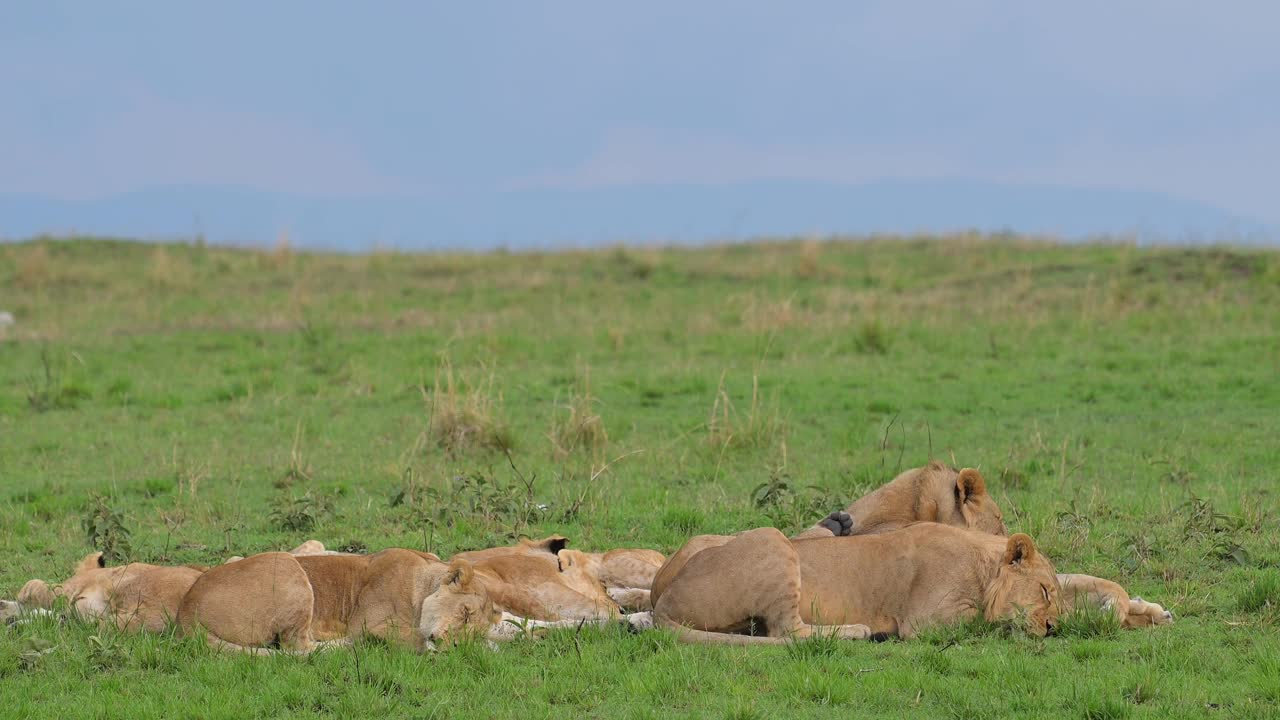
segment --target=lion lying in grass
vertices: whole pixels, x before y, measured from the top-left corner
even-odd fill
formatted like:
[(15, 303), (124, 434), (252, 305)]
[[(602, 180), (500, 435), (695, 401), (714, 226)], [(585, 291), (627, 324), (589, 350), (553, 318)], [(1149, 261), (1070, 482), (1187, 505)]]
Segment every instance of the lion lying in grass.
[[(102, 552), (86, 555), (74, 568), (71, 579), (50, 586), (45, 580), (34, 579), (27, 582), (19, 592), (15, 601), (0, 600), (0, 620), (16, 620), (24, 613), (49, 613), (59, 598), (65, 598), (70, 611), (82, 617), (113, 623), (120, 630), (160, 632), (176, 619), (180, 603), (197, 578), (209, 568), (204, 566), (190, 565), (174, 567), (132, 562), (122, 566), (107, 567)], [(328, 552), (318, 541), (310, 540), (289, 551), (293, 555), (323, 554)], [(243, 559), (237, 556), (227, 562)]]
[(390, 549), (369, 555), (319, 555), (297, 556), (287, 553), (262, 553), (209, 569), (196, 580), (182, 600), (177, 613), (178, 624), (187, 632), (205, 631), (210, 644), (225, 649), (261, 652), (276, 648), (294, 652), (307, 652), (327, 641), (347, 642), (368, 634), (423, 650), (466, 634), (485, 634), (501, 617), (469, 561), (459, 559), (447, 564), (430, 554), (404, 549)]
[[(453, 627), (465, 627), (476, 633), (484, 626), (489, 640), (506, 640), (525, 631), (576, 625), (580, 621), (599, 622), (621, 618), (620, 606), (608, 596), (600, 574), (647, 584), (660, 563), (654, 564), (651, 551), (618, 551), (595, 555), (567, 549), (568, 539), (557, 535), (538, 540), (523, 539), (511, 546), (457, 553), (451, 563), (468, 568), (460, 584), (490, 604), (483, 608), (463, 608), (450, 619), (444, 601), (456, 598), (446, 585), (434, 609), (429, 597), (417, 619), (403, 614), (388, 617), (361, 605), (368, 597), (355, 589), (369, 583), (369, 574), (403, 575), (410, 564), (407, 552), (428, 563), (439, 563), (436, 555), (409, 550), (388, 550), (368, 556), (333, 553), (313, 539), (293, 550), (294, 562), (282, 557), (231, 558), (222, 569), (251, 561), (260, 566), (248, 574), (214, 568), (231, 579), (218, 581), (230, 588), (250, 587), (248, 592), (258, 593), (265, 574), (287, 578), (267, 597), (255, 597), (254, 604), (278, 608), (280, 618), (249, 628), (233, 614), (201, 621), (216, 645), (237, 649), (268, 646), (304, 651), (321, 644), (347, 641), (368, 633), (424, 649), (449, 639)], [(304, 592), (288, 593), (288, 588), (302, 588), (300, 569), (311, 589), (312, 603), (308, 611)], [(398, 552), (397, 570), (389, 569), (378, 556)], [(480, 614), (488, 614), (488, 624), (475, 621)], [(398, 604), (411, 606), (421, 600), (413, 598)], [(647, 563), (652, 569), (646, 578), (642, 567)], [(426, 626), (432, 620), (441, 627), (434, 630)]]
[(1052, 563), (1037, 551), (1031, 537), (1017, 533), (1008, 539), (934, 523), (919, 523), (888, 534), (789, 540), (774, 528), (755, 529), (733, 536), (701, 536), (693, 538), (662, 567), (652, 586), (654, 624), (675, 629), (683, 640), (738, 644), (778, 644), (822, 630), (846, 638), (912, 637), (924, 627), (956, 622), (982, 613), (989, 621), (1017, 621), (1028, 633), (1040, 637), (1052, 632), (1061, 611), (1059, 586)]
[(499, 608), (515, 617), (536, 621), (599, 620), (619, 617), (621, 613), (618, 605), (608, 595), (598, 578), (589, 573), (584, 563), (574, 563), (575, 553), (566, 549), (568, 539), (555, 535), (540, 540), (522, 539), (512, 546), (457, 553), (453, 558), (473, 561), (478, 580), (482, 582)]
[(453, 557), (468, 559), (475, 563), (476, 571), (499, 606), (513, 615), (539, 621), (598, 620), (619, 618), (622, 610), (648, 610), (648, 590), (665, 557), (656, 551), (641, 549), (619, 549), (601, 553), (590, 553), (568, 549), (568, 539), (559, 534), (538, 540), (521, 539), (517, 545), (458, 553)]
[(62, 583), (51, 586), (41, 579), (29, 580), (19, 592), (15, 601), (0, 601), (0, 619), (16, 619), (22, 612), (49, 612), (58, 598), (66, 598), (70, 609), (81, 616), (110, 623), (123, 630), (160, 632), (176, 618), (179, 604), (187, 591), (201, 574), (202, 570), (191, 567), (168, 567), (134, 562), (123, 566), (106, 567), (102, 552), (86, 555), (75, 567), (71, 578)]
[(1007, 534), (1002, 512), (992, 497), (987, 493), (985, 481), (979, 472), (969, 467), (958, 471), (934, 461), (923, 467), (905, 471), (886, 484), (855, 501), (844, 510), (834, 512), (815, 526), (796, 536), (800, 539), (838, 535), (862, 535), (891, 531), (911, 523), (925, 521), (966, 528), (1003, 536)]
[[(979, 472), (971, 468), (956, 470), (934, 461), (924, 467), (905, 471), (888, 483), (851, 504), (845, 511), (834, 512), (815, 526), (798, 535), (796, 539), (828, 537), (835, 535), (859, 535), (889, 532), (914, 522), (928, 521), (985, 532), (999, 536), (1007, 535), (1001, 510), (986, 490), (986, 483)], [(1130, 597), (1121, 585), (1108, 580), (1080, 574), (1064, 574), (1057, 577), (1062, 588), (1064, 610), (1071, 611), (1077, 602), (1086, 602), (1112, 612), (1123, 627), (1133, 628), (1167, 624), (1173, 621), (1172, 614), (1159, 605)]]
[(28, 609), (51, 607), (55, 596), (67, 595), (74, 610), (94, 617), (112, 617), (121, 628), (159, 630), (175, 618), (187, 629), (203, 626), (212, 644), (223, 648), (258, 651), (274, 648), (303, 652), (327, 643), (344, 642), (368, 633), (424, 649), (446, 640), (460, 628), (470, 632), (487, 625), (490, 639), (507, 639), (528, 630), (574, 625), (581, 620), (597, 622), (621, 618), (620, 606), (610, 597), (603, 582), (621, 583), (612, 589), (647, 593), (650, 581), (665, 557), (649, 550), (621, 550), (592, 554), (567, 549), (563, 535), (536, 540), (522, 540), (514, 546), (460, 553), (452, 567), (462, 569), (441, 585), (435, 581), (444, 566), (434, 554), (408, 550), (388, 550), (366, 556), (331, 552), (316, 540), (308, 540), (287, 553), (265, 553), (247, 558), (236, 555), (212, 570), (202, 567), (167, 568), (141, 564), (102, 568), (100, 553), (85, 558), (71, 579), (50, 589), (44, 581), (32, 580), (15, 603), (0, 601), (0, 618)]

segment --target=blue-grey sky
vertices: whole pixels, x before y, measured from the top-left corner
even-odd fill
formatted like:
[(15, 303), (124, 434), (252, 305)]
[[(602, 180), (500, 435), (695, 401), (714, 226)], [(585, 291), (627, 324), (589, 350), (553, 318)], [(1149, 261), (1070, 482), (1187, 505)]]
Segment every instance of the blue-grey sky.
[(1226, 3), (1174, 0), (1051, 3), (866, 0), (859, 2), (428, 2), (8, 3), (0, 12), (0, 191), (81, 200), (170, 185), (216, 185), (325, 196), (416, 194), (448, 189), (595, 188), (646, 183), (716, 184), (760, 180), (964, 179), (1164, 192), (1271, 222), (1280, 221), (1280, 2), (1242, 0)]

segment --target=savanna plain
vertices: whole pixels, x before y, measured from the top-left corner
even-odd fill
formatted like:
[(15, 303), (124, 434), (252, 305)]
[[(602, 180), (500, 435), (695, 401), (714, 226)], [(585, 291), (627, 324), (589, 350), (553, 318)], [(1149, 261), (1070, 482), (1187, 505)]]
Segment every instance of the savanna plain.
[(347, 255), (80, 239), (0, 244), (0, 308), (15, 316), (0, 332), (0, 597), (12, 597), (29, 577), (60, 580), (95, 546), (117, 561), (217, 564), (229, 555), (287, 548), (309, 538), (356, 552), (400, 545), (448, 554), (561, 532), (580, 550), (647, 546), (670, 554), (694, 533), (729, 533), (770, 524), (792, 533), (930, 457), (982, 470), (1011, 530), (1030, 533), (1059, 570), (1107, 577), (1175, 612), (1173, 626), (1123, 631), (1095, 616), (1068, 617), (1057, 636), (1039, 640), (980, 623), (932, 629), (913, 641), (853, 642), (820, 637), (773, 649), (682, 645), (666, 632), (587, 627), (504, 644), (497, 652), (476, 641), (425, 655), (371, 641), (301, 657), (224, 655), (180, 634), (127, 635), (80, 621), (39, 620), (0, 631), (0, 717), (735, 717), (1276, 717), (1280, 712), (1280, 536), (1277, 532), (1280, 407), (1280, 253), (1253, 250), (1140, 248), (1122, 242), (1065, 246), (1021, 237), (956, 237), (795, 240), (700, 248), (623, 248), (545, 253)]

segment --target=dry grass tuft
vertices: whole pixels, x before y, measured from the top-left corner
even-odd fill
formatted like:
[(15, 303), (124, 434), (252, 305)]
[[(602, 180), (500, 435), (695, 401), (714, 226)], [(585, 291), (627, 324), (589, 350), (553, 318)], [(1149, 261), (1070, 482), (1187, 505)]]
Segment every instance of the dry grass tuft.
[(721, 377), (707, 424), (708, 444), (722, 451), (730, 447), (743, 447), (758, 448), (776, 445), (785, 435), (786, 430), (785, 423), (773, 401), (765, 408), (760, 395), (758, 373), (753, 373), (750, 407), (744, 415), (736, 410), (725, 387), (725, 372)]
[(796, 274), (799, 278), (810, 279), (818, 277), (822, 270), (821, 263), (822, 244), (816, 239), (811, 238), (801, 242), (798, 262), (796, 268)]
[(494, 376), (491, 371), (482, 383), (474, 385), (455, 378), (451, 363), (445, 357), (442, 369), (437, 371), (430, 394), (423, 385), (422, 390), (429, 407), (429, 432), (439, 446), (452, 456), (477, 449), (504, 451), (513, 448), (513, 437), (507, 423), (500, 418), (501, 395), (494, 392)]
[(184, 256), (172, 254), (164, 245), (157, 245), (151, 253), (147, 276), (156, 287), (179, 289), (190, 287), (192, 279), (192, 269), (190, 264)]
[(293, 263), (294, 256), (288, 231), (281, 230), (277, 237), (274, 247), (270, 252), (257, 251), (258, 264), (260, 268), (282, 271), (290, 268)]
[(39, 242), (14, 250), (16, 257), (16, 269), (15, 280), (18, 286), (25, 289), (39, 289), (50, 280), (51, 265), (47, 243)]
[(590, 451), (593, 456), (598, 458), (608, 444), (608, 435), (602, 416), (595, 410), (600, 401), (592, 395), (590, 381), (590, 368), (586, 367), (577, 387), (571, 391), (568, 402), (559, 408), (567, 411), (567, 418), (558, 412), (553, 415), (548, 436), (553, 448), (552, 456), (556, 460), (562, 460), (578, 450)]
[(741, 326), (753, 332), (774, 332), (787, 329), (798, 324), (804, 324), (800, 312), (793, 308), (793, 295), (781, 300), (770, 300), (753, 293), (748, 298), (741, 316)]

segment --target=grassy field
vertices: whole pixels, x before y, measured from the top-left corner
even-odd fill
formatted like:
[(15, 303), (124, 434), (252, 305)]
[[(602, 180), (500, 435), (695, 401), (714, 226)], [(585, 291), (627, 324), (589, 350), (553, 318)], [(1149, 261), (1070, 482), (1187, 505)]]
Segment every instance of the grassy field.
[(1060, 570), (1104, 575), (1176, 612), (1175, 626), (1122, 633), (1077, 622), (1065, 636), (1033, 641), (974, 625), (889, 644), (809, 642), (784, 649), (679, 646), (666, 634), (587, 629), (491, 650), (469, 645), (426, 657), (373, 643), (303, 658), (224, 657), (180, 636), (126, 636), (75, 623), (36, 623), (0, 634), (0, 717), (761, 717), (1162, 717), (1276, 717), (1280, 712), (1280, 549), (1277, 530), (1280, 409), (1280, 253), (1138, 248), (1127, 245), (1064, 246), (1006, 238), (954, 237), (531, 254), (347, 256), (94, 241), (0, 244), (0, 304), (17, 322), (0, 330), (0, 597), (11, 597), (27, 578), (61, 579), (95, 541), (133, 560), (201, 564), (317, 538), (334, 548), (424, 547), (441, 555), (560, 531), (582, 550), (636, 545), (672, 552), (691, 534), (773, 525), (792, 532), (930, 456), (982, 469), (1013, 530), (1031, 533)]

